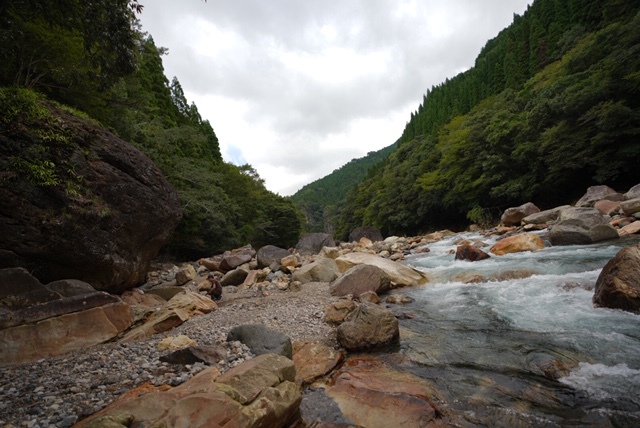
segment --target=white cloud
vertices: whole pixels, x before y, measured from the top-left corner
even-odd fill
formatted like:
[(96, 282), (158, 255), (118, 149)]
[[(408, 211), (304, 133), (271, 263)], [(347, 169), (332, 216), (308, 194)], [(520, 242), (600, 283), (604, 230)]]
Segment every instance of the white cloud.
[(527, 8), (528, 0), (415, 0), (399, 2), (392, 0), (361, 0), (317, 2), (241, 0), (178, 1), (172, 0), (155, 0), (147, 3), (141, 17), (144, 30), (150, 32), (158, 46), (169, 48), (169, 55), (163, 59), (167, 77), (177, 76), (189, 101), (195, 101), (202, 116), (210, 121), (218, 137), (225, 160), (236, 163), (250, 163), (259, 173), (270, 190), (285, 195), (291, 194), (306, 184), (330, 173), (354, 158), (390, 145), (398, 139), (411, 112), (416, 109), (427, 89), (470, 67), (484, 44), (510, 23), (514, 12), (521, 13)]

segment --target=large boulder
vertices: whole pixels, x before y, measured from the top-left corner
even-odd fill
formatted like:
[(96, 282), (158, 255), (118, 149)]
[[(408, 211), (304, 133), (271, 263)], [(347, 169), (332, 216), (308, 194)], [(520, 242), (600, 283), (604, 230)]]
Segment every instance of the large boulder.
[(292, 281), (298, 281), (303, 284), (314, 282), (332, 282), (337, 278), (340, 272), (335, 260), (334, 259), (328, 258), (323, 258), (319, 260), (303, 266), (296, 270), (292, 275)]
[(620, 250), (603, 268), (596, 282), (593, 302), (598, 306), (620, 309), (635, 312), (640, 312), (640, 245), (630, 247), (626, 247)]
[[(81, 279), (100, 290), (118, 294), (144, 282), (151, 261), (168, 241), (183, 216), (177, 193), (152, 161), (133, 146), (90, 121), (79, 118), (58, 107), (43, 105), (55, 119), (44, 132), (37, 132), (36, 125), (26, 126), (17, 123), (0, 131), (0, 170), (8, 172), (0, 184), (0, 267), (25, 267), (44, 283), (67, 278)], [(20, 169), (29, 163), (50, 165), (43, 168), (49, 177), (46, 184), (39, 183), (44, 180)], [(57, 133), (61, 134), (60, 140), (43, 138)], [(42, 158), (34, 157), (33, 153), (43, 153)]]
[(613, 189), (605, 185), (598, 185), (589, 187), (584, 195), (576, 202), (575, 207), (593, 207), (596, 201), (603, 200), (620, 201), (624, 199), (624, 196)]
[(640, 212), (640, 198), (634, 198), (636, 199), (632, 199), (624, 201), (620, 203), (620, 207), (626, 216), (627, 215), (632, 215), (638, 212)]
[(370, 303), (362, 303), (350, 314), (347, 321), (339, 325), (337, 332), (337, 340), (343, 347), (349, 351), (357, 351), (389, 345), (395, 343), (399, 338), (399, 326), (398, 321), (392, 311)]
[(468, 426), (464, 419), (454, 414), (446, 402), (443, 394), (438, 390), (436, 385), (409, 372), (395, 370), (377, 358), (370, 356), (359, 356), (349, 358), (334, 375), (332, 381), (325, 389), (327, 395), (335, 401), (344, 415), (356, 426), (369, 427), (429, 427)]
[(425, 284), (428, 280), (427, 275), (424, 273), (403, 264), (371, 254), (358, 252), (344, 254), (336, 259), (337, 265), (341, 272), (344, 272), (356, 265), (363, 264), (377, 266), (388, 274), (394, 286), (412, 286)]
[(0, 365), (20, 363), (58, 355), (71, 351), (82, 349), (110, 340), (130, 326), (133, 321), (133, 316), (130, 306), (117, 297), (94, 289), (89, 284), (76, 280), (60, 280), (49, 284), (43, 285), (23, 268), (0, 269)]
[(518, 207), (509, 208), (505, 210), (501, 217), (501, 222), (506, 226), (519, 226), (522, 220), (529, 215), (540, 212), (540, 210), (537, 206), (530, 202), (528, 202)]
[(317, 254), (321, 251), (323, 247), (335, 247), (335, 242), (333, 238), (330, 234), (322, 233), (313, 233), (302, 236), (296, 245), (296, 252), (303, 256), (308, 255), (313, 255)]
[(331, 285), (330, 290), (331, 294), (335, 296), (345, 296), (350, 294), (356, 296), (368, 291), (372, 291), (379, 295), (384, 293), (391, 289), (391, 279), (383, 270), (376, 266), (363, 264), (355, 266), (347, 271)]
[(350, 233), (349, 238), (349, 242), (358, 242), (364, 237), (368, 239), (373, 242), (383, 241), (383, 237), (379, 229), (371, 226), (364, 227), (359, 227), (355, 229)]
[(238, 268), (228, 272), (224, 275), (220, 281), (223, 286), (237, 286), (243, 284), (250, 272), (242, 268)]
[(479, 248), (471, 244), (466, 243), (457, 247), (455, 255), (455, 260), (474, 261), (479, 261), (484, 260), (490, 258), (490, 255), (486, 253)]
[(571, 207), (568, 205), (564, 205), (555, 208), (531, 214), (522, 219), (522, 222), (526, 224), (545, 224), (550, 223), (556, 221), (560, 212), (564, 209)]
[(628, 192), (624, 194), (624, 199), (627, 200), (640, 198), (640, 184), (636, 184), (638, 185), (633, 186)]
[(322, 343), (308, 342), (297, 345), (293, 357), (296, 368), (296, 382), (302, 385), (306, 385), (328, 374), (344, 360), (344, 353)]
[(279, 332), (268, 328), (262, 324), (248, 324), (235, 327), (230, 330), (227, 336), (227, 341), (239, 341), (247, 346), (253, 354), (258, 355), (272, 353), (282, 355), (288, 358), (292, 358), (293, 354), (291, 341), (289, 337)]
[(519, 252), (540, 250), (545, 247), (544, 242), (538, 235), (531, 233), (524, 233), (504, 238), (498, 241), (491, 247), (490, 252), (496, 255), (502, 255)]
[(280, 355), (265, 354), (246, 361), (220, 376), (217, 368), (212, 367), (203, 371), (180, 386), (167, 390), (157, 389), (153, 391), (144, 390), (137, 396), (128, 395), (103, 410), (76, 424), (75, 428), (121, 427), (125, 426), (184, 427), (244, 427), (248, 428), (269, 427), (277, 428), (292, 426), (299, 417), (299, 408), (302, 399), (299, 388), (295, 383), (296, 370), (293, 361)]
[(275, 262), (280, 263), (281, 259), (291, 255), (289, 250), (281, 248), (271, 245), (267, 245), (259, 249), (256, 256), (259, 268), (263, 268), (268, 267)]
[(619, 237), (617, 230), (611, 226), (598, 210), (594, 208), (585, 208), (574, 207), (563, 209), (560, 213), (557, 223), (550, 229), (550, 240), (553, 245), (562, 245), (589, 244), (611, 239), (615, 239)]

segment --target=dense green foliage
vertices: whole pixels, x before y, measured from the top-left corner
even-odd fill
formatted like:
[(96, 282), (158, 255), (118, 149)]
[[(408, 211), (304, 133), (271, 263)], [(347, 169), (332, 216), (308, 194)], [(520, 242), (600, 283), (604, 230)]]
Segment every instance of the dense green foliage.
[(333, 233), (335, 229), (336, 218), (349, 190), (359, 183), (366, 177), (370, 170), (380, 164), (394, 150), (396, 145), (395, 144), (374, 152), (370, 152), (364, 157), (352, 160), (327, 176), (306, 185), (292, 196), (291, 200), (302, 210), (306, 217), (305, 230), (309, 232), (320, 232)]
[(624, 190), (640, 182), (640, 141), (640, 1), (536, 0), (522, 16), (515, 16), (513, 24), (487, 43), (471, 69), (428, 91), (422, 104), (411, 116), (396, 149), (378, 171), (350, 192), (341, 213), (337, 236), (346, 237), (352, 228), (362, 225), (374, 225), (387, 234), (411, 234), (442, 227), (462, 227), (469, 222), (490, 223), (507, 207), (531, 201), (544, 208), (577, 199), (589, 185), (606, 184)]
[[(302, 215), (290, 200), (269, 192), (255, 170), (249, 164), (239, 167), (223, 162), (217, 138), (211, 124), (200, 116), (196, 106), (187, 102), (179, 81), (175, 77), (171, 82), (165, 77), (162, 62), (163, 49), (156, 47), (152, 38), (141, 32), (134, 14), (141, 11), (138, 2), (130, 0), (93, 0), (89, 1), (67, 0), (52, 3), (41, 0), (20, 0), (0, 3), (0, 87), (19, 87), (33, 90), (82, 112), (105, 126), (146, 153), (160, 168), (178, 191), (185, 216), (167, 250), (174, 255), (191, 258), (207, 255), (249, 243), (258, 246), (272, 244), (287, 247), (295, 244), (302, 227)], [(34, 185), (64, 185), (52, 179), (58, 176), (56, 166), (47, 161), (46, 150), (36, 156), (16, 159), (14, 164), (18, 172), (32, 175)], [(47, 150), (57, 150), (53, 145)]]

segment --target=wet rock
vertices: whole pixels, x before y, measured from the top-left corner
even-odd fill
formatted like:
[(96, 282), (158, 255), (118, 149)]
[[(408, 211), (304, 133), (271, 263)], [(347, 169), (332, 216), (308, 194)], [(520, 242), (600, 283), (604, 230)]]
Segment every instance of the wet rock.
[(333, 383), (325, 389), (327, 395), (335, 400), (346, 417), (356, 425), (366, 427), (400, 427), (457, 426), (458, 417), (445, 407), (443, 396), (436, 388), (427, 381), (407, 372), (400, 372), (389, 367), (376, 358), (366, 356), (349, 358), (335, 374)]
[(332, 295), (337, 296), (344, 296), (349, 295), (358, 296), (363, 293), (369, 291), (373, 292), (379, 295), (384, 293), (391, 289), (391, 279), (383, 270), (376, 266), (362, 264), (353, 267), (347, 271), (339, 278), (334, 281), (330, 289)]
[(545, 248), (544, 242), (538, 235), (531, 233), (524, 233), (504, 238), (498, 241), (491, 247), (490, 252), (499, 256), (507, 254), (528, 251), (533, 251)]
[(248, 346), (252, 353), (256, 355), (260, 355), (270, 353), (282, 355), (288, 358), (292, 358), (293, 354), (291, 340), (284, 334), (268, 328), (261, 324), (249, 324), (232, 328), (227, 337), (227, 341), (238, 341)]
[(610, 308), (620, 309), (637, 313), (640, 312), (640, 245), (630, 247), (626, 247), (619, 251), (614, 258), (607, 263), (602, 270), (597, 280), (593, 299), (593, 303), (598, 306)]
[(484, 260), (490, 258), (489, 254), (486, 253), (472, 244), (464, 244), (457, 247), (455, 256), (455, 260), (476, 261)]
[(344, 359), (344, 354), (339, 351), (320, 343), (305, 342), (305, 343), (296, 344), (293, 359), (296, 366), (296, 383), (303, 385), (307, 385), (328, 374), (340, 364)]
[(369, 303), (361, 303), (354, 311), (349, 314), (348, 319), (339, 326), (337, 332), (337, 340), (346, 350), (353, 351), (367, 349), (388, 345), (396, 342), (399, 338), (399, 324), (392, 311)]

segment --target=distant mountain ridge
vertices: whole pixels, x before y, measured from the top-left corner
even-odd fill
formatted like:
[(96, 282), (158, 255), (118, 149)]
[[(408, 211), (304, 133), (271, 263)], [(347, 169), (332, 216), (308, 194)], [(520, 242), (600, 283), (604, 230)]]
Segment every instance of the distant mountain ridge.
[(353, 159), (346, 164), (324, 177), (306, 185), (293, 195), (291, 199), (294, 203), (304, 214), (306, 219), (305, 230), (309, 232), (332, 232), (335, 228), (335, 220), (346, 197), (349, 190), (364, 180), (371, 169), (381, 164), (396, 147), (397, 142), (380, 150), (369, 152), (365, 157)]

